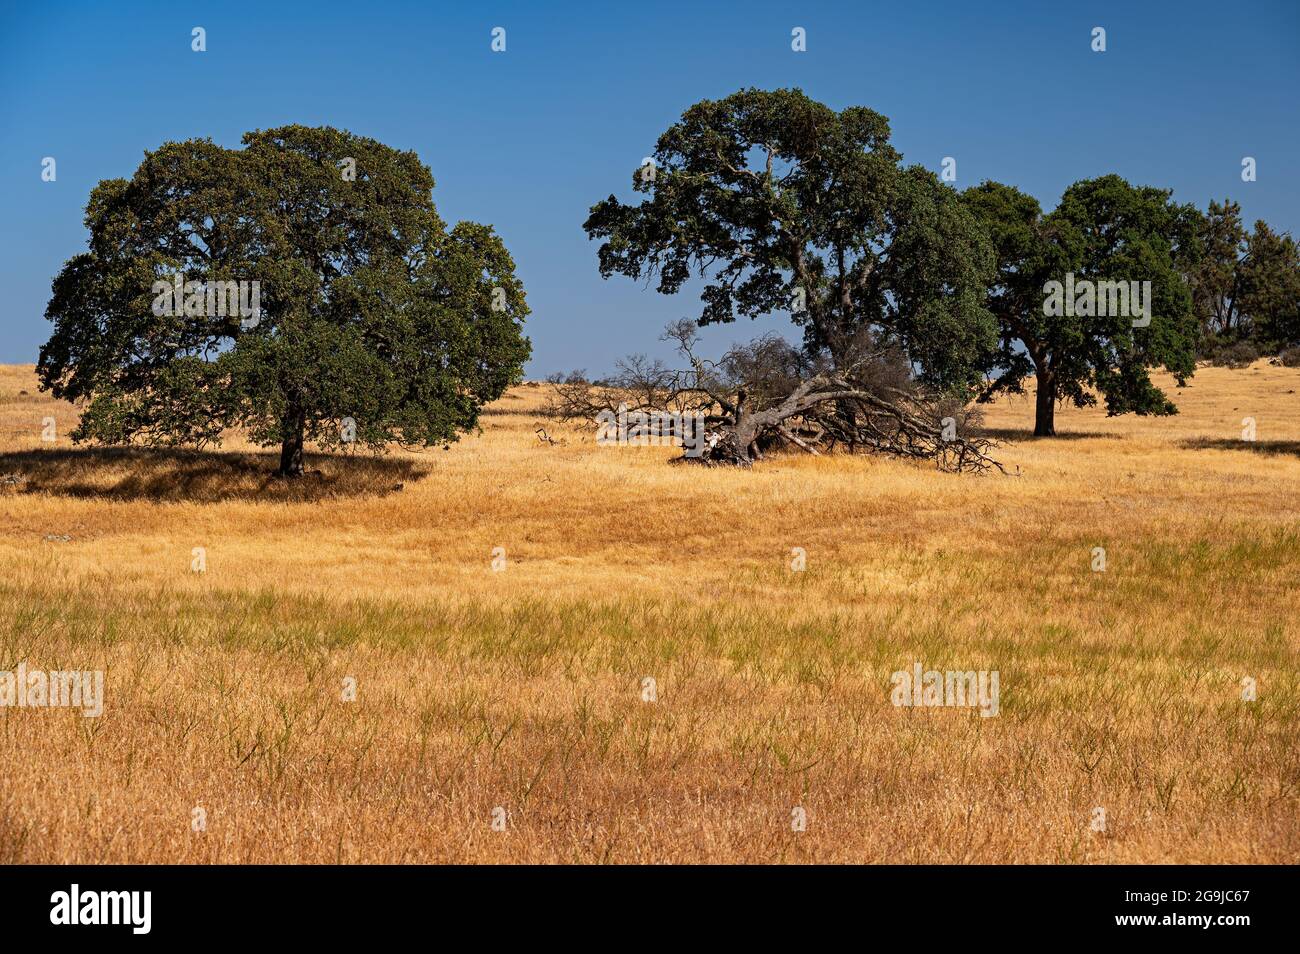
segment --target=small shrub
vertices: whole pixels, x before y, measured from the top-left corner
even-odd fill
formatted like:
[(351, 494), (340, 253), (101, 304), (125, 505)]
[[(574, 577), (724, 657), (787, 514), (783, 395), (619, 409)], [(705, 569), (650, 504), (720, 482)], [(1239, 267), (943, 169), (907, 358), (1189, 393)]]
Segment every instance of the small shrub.
[(1282, 350), (1279, 354), (1279, 358), (1282, 365), (1286, 367), (1300, 367), (1300, 346), (1294, 346)]
[(1212, 363), (1217, 367), (1243, 368), (1248, 366), (1260, 357), (1258, 349), (1250, 342), (1242, 341), (1227, 346), (1217, 352), (1212, 359)]

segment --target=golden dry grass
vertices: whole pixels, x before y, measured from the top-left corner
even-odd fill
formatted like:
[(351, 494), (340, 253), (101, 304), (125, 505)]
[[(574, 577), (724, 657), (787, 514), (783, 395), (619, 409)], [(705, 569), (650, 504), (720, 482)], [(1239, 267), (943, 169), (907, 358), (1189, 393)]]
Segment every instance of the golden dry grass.
[[(905, 462), (865, 458), (780, 458), (746, 472), (667, 465), (671, 450), (598, 447), (584, 431), (538, 417), (543, 389), (521, 386), (489, 410), (482, 432), (443, 452), (309, 460), (321, 473), (296, 486), (267, 479), (273, 461), (236, 442), (217, 455), (72, 450), (66, 437), (76, 413), (37, 394), (30, 366), (0, 368), (0, 470), (27, 477), (0, 499), (0, 667), (106, 669), (106, 712), (96, 720), (68, 710), (0, 709), (0, 860), (11, 862), (790, 862), (1294, 862), (1300, 855), (1297, 651), (1300, 601), (1300, 371), (1261, 364), (1246, 370), (1200, 369), (1172, 419), (1106, 418), (1101, 411), (1060, 411), (1060, 440), (1030, 440), (1031, 402), (1004, 401), (986, 414), (1019, 478), (949, 476)], [(1002, 713), (893, 707), (889, 674), (919, 661), (931, 669), (999, 670)], [(40, 442), (43, 416), (57, 417), (58, 441)], [(190, 573), (192, 547), (206, 548), (207, 573)], [(1239, 440), (1245, 416), (1257, 419), (1258, 441)], [(1258, 701), (1240, 699), (1244, 676), (1258, 680)], [(643, 677), (657, 680), (658, 702), (641, 701)], [(790, 570), (791, 548), (807, 550), (807, 570)], [(1095, 546), (1106, 547), (1107, 571), (1090, 571)], [(1093, 808), (1106, 808), (1107, 831), (1090, 830)], [(357, 701), (341, 700), (344, 677), (357, 679)], [(807, 810), (807, 831), (792, 831), (793, 807)], [(509, 812), (506, 832), (491, 827), (497, 805)], [(193, 808), (206, 809), (206, 831), (191, 830)], [(505, 570), (491, 570), (494, 547), (506, 551)], [(567, 444), (542, 445), (537, 425)]]

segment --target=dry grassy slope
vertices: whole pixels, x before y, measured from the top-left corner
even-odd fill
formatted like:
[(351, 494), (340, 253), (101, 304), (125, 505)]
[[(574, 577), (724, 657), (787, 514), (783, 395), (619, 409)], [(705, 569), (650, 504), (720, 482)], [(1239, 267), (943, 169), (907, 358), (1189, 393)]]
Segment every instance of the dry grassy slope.
[[(298, 487), (266, 480), (272, 461), (235, 442), (218, 455), (69, 452), (74, 410), (37, 394), (30, 366), (0, 368), (0, 473), (22, 472), (26, 491), (0, 498), (0, 666), (107, 668), (106, 715), (93, 721), (63, 710), (0, 713), (0, 860), (21, 861), (1195, 861), (1294, 861), (1300, 856), (1297, 652), (1300, 597), (1300, 371), (1260, 364), (1242, 371), (1205, 368), (1175, 396), (1183, 413), (1163, 420), (1063, 409), (1058, 440), (1030, 440), (1031, 401), (1003, 401), (986, 413), (1019, 477), (957, 478), (904, 462), (864, 458), (778, 458), (747, 473), (667, 465), (671, 450), (596, 447), (589, 433), (538, 416), (545, 389), (521, 386), (488, 410), (482, 432), (445, 451), (309, 461), (322, 473)], [(928, 668), (999, 669), (1002, 715), (893, 708), (888, 675), (919, 660)], [(191, 548), (206, 548), (208, 572), (190, 574)], [(1259, 680), (1258, 702), (1239, 700), (1244, 675)], [(1090, 572), (1092, 547), (1107, 548), (1107, 572)], [(657, 679), (658, 703), (641, 702), (640, 680)], [(1087, 829), (1094, 807), (1107, 808), (1107, 832)], [(40, 442), (44, 416), (57, 418), (57, 443)], [(358, 679), (357, 702), (339, 700), (344, 676)], [(807, 550), (807, 571), (789, 570), (791, 547)], [(792, 806), (807, 809), (807, 831), (791, 831)], [(491, 829), (493, 807), (510, 812), (507, 832)], [(1245, 416), (1256, 418), (1257, 442), (1239, 440)], [(207, 831), (190, 830), (195, 805), (208, 811)], [(506, 549), (506, 570), (491, 571), (492, 548)], [(542, 445), (536, 426), (565, 443)]]

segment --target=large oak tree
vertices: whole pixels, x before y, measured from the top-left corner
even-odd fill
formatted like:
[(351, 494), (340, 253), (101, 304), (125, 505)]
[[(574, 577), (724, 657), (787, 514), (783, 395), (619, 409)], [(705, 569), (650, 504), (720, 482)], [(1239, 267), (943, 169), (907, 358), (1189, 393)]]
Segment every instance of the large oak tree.
[[(295, 125), (246, 134), (241, 149), (227, 149), (206, 140), (167, 143), (147, 155), (131, 179), (104, 180), (91, 193), (86, 214), (90, 250), (72, 258), (55, 279), (47, 316), (56, 326), (39, 359), (40, 380), (55, 396), (84, 404), (75, 440), (202, 445), (219, 441), (224, 430), (239, 427), (258, 445), (280, 445), (280, 474), (301, 474), (305, 440), (330, 448), (350, 439), (376, 448), (390, 441), (426, 445), (448, 443), (476, 423), (479, 409), (519, 378), (531, 347), (520, 326), (529, 310), (510, 255), (491, 227), (465, 221), (448, 229), (432, 204), (432, 174), (417, 156), (344, 131)], [(225, 307), (218, 282), (255, 282), (259, 291), (256, 314)], [(174, 282), (185, 295), (172, 297), (158, 292)]]
[[(990, 465), (980, 442), (955, 433), (954, 424), (996, 341), (996, 324), (984, 303), (993, 263), (990, 245), (957, 193), (922, 167), (903, 167), (884, 116), (861, 106), (835, 111), (796, 90), (745, 90), (720, 100), (698, 102), (658, 138), (653, 155), (631, 178), (643, 201), (628, 204), (613, 195), (594, 205), (584, 226), (590, 238), (600, 240), (600, 273), (657, 281), (658, 292), (674, 296), (692, 279), (702, 284), (699, 326), (787, 312), (804, 333), (799, 351), (768, 337), (732, 350), (718, 363), (701, 358), (680, 326), (672, 333), (689, 367), (631, 375), (596, 403), (636, 391), (642, 409), (689, 411), (703, 416), (709, 435), (704, 459), (747, 465), (769, 446), (793, 446), (813, 454), (836, 446), (925, 459), (952, 470), (981, 470)], [(561, 406), (573, 415), (596, 408), (580, 383), (561, 394)]]
[[(1066, 398), (1081, 407), (1095, 404), (1100, 392), (1109, 414), (1133, 413), (1162, 415), (1176, 413), (1176, 407), (1150, 379), (1149, 368), (1162, 365), (1181, 383), (1194, 372), (1198, 323), (1193, 311), (1188, 279), (1199, 257), (1199, 213), (1191, 206), (1174, 204), (1167, 190), (1133, 186), (1114, 174), (1072, 184), (1055, 210), (1045, 216), (1037, 200), (1010, 186), (988, 181), (963, 193), (964, 200), (988, 232), (997, 254), (997, 272), (989, 290), (988, 305), (1001, 324), (995, 379), (980, 397), (986, 400), (1001, 392), (1020, 393), (1030, 374), (1036, 382), (1035, 435), (1055, 435), (1055, 405)], [(1061, 283), (1150, 282), (1149, 320), (1092, 305), (1086, 315), (1047, 306), (1051, 282)]]
[(974, 383), (996, 336), (996, 323), (985, 305), (984, 291), (994, 265), (988, 243), (956, 192), (920, 166), (902, 167), (885, 117), (862, 106), (836, 111), (796, 90), (747, 89), (722, 99), (698, 102), (659, 137), (650, 163), (632, 173), (633, 186), (646, 200), (630, 205), (611, 195), (594, 206), (584, 226), (590, 238), (600, 239), (600, 274), (656, 279), (658, 292), (675, 295), (692, 276), (703, 281), (701, 325), (788, 311), (802, 328), (806, 353), (825, 356), (843, 372), (861, 351), (864, 339), (902, 351), (925, 383), (958, 391)]

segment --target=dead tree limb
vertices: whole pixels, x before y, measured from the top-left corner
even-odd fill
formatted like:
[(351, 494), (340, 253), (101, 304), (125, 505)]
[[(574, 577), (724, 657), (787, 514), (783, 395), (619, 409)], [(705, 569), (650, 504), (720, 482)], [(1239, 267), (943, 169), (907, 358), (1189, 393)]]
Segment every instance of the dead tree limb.
[(774, 335), (734, 348), (716, 362), (695, 353), (699, 335), (687, 321), (670, 327), (665, 337), (676, 341), (685, 367), (673, 368), (637, 355), (620, 362), (614, 379), (591, 383), (581, 374), (552, 378), (551, 413), (561, 418), (596, 420), (601, 413), (695, 415), (706, 435), (704, 451), (695, 459), (703, 463), (748, 466), (764, 457), (764, 451), (787, 446), (818, 456), (841, 445), (858, 451), (932, 462), (941, 470), (959, 473), (1007, 472), (989, 453), (995, 442), (970, 435), (971, 414), (963, 401), (946, 400), (916, 383), (902, 358), (885, 347), (858, 346), (840, 368), (810, 359)]

